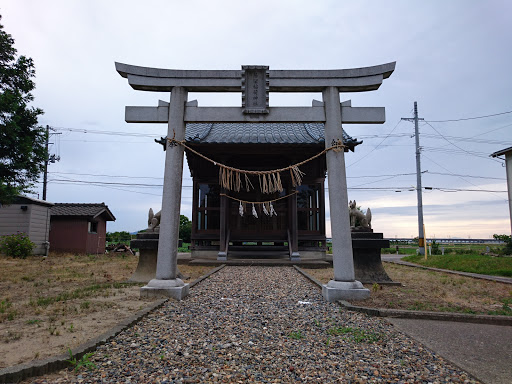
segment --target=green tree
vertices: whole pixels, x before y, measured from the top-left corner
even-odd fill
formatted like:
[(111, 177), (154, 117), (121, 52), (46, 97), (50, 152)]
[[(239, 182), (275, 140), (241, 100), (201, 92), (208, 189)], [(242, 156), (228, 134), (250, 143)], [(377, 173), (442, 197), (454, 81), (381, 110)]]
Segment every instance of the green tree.
[(109, 242), (122, 243), (128, 245), (129, 245), (131, 238), (131, 236), (129, 232), (125, 231), (122, 231), (118, 232), (107, 232), (106, 235), (106, 240)]
[(505, 246), (501, 249), (500, 253), (502, 254), (511, 255), (512, 253), (512, 240), (511, 236), (504, 234), (494, 234), (493, 237), (494, 239), (499, 240), (505, 242)]
[(41, 109), (28, 106), (34, 97), (30, 92), (34, 90), (35, 85), (32, 79), (35, 75), (33, 60), (24, 56), (16, 57), (17, 51), (14, 47), (14, 39), (5, 31), (0, 23), (0, 204), (9, 204), (18, 194), (29, 192), (42, 170), (47, 153), (46, 148), (46, 131), (38, 123), (38, 116), (44, 113)]
[(192, 224), (190, 220), (185, 216), (184, 215), (180, 215), (180, 219), (179, 238), (181, 239), (186, 243), (190, 243), (191, 239), (191, 232)]

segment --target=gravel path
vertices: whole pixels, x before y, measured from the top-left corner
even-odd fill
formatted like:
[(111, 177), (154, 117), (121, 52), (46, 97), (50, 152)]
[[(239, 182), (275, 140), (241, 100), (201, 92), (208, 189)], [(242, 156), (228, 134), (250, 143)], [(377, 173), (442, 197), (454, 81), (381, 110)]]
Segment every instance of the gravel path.
[(345, 310), (334, 304), (325, 302), (319, 290), (291, 267), (226, 267), (192, 289), (190, 296), (180, 302), (172, 301), (97, 350), (92, 360), (98, 367), (92, 371), (82, 370), (77, 373), (64, 371), (45, 379), (40, 377), (35, 383), (63, 382), (84, 383), (192, 383), (215, 382), (238, 383), (254, 382), (261, 383), (418, 383), (475, 382), (465, 373), (399, 331), (384, 320)]

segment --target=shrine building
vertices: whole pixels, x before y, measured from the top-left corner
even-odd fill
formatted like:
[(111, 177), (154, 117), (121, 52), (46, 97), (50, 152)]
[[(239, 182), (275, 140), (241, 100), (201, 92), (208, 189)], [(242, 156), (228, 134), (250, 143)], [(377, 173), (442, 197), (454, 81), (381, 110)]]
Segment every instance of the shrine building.
[[(281, 172), (282, 191), (262, 193), (258, 185), (260, 181), (257, 175), (248, 176), (253, 188), (241, 187), (239, 191), (227, 190), (219, 184), (219, 169), (215, 164), (187, 149), (185, 151), (193, 181), (193, 197), (191, 251), (193, 259), (216, 259), (220, 252), (230, 258), (289, 258), (298, 256), (302, 259), (325, 259), (326, 243), (324, 182), (326, 175), (326, 160), (323, 154), (301, 165), (302, 183), (294, 186), (289, 172)], [(281, 169), (310, 159), (325, 150), (324, 123), (294, 123), (190, 123), (186, 125), (185, 145), (211, 160), (238, 169), (257, 171)], [(345, 151), (352, 150), (360, 143), (343, 132)], [(274, 211), (271, 215), (270, 203)]]

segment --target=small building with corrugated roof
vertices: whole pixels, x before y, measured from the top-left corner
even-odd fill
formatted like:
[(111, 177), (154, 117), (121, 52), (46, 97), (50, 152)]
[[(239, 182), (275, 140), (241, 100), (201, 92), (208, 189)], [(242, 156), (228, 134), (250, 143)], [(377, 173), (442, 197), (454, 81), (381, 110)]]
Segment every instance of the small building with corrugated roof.
[(115, 221), (115, 217), (105, 203), (56, 203), (51, 209), (50, 238), (50, 246), (52, 251), (77, 253), (86, 254), (100, 254), (105, 253), (106, 237), (106, 229), (107, 221)]

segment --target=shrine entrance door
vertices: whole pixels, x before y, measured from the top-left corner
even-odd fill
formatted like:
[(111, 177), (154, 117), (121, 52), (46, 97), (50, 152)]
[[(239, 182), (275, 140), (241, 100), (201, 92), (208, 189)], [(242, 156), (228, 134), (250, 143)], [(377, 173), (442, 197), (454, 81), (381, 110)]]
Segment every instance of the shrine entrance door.
[[(230, 240), (234, 242), (246, 242), (250, 241), (261, 242), (284, 242), (288, 241), (288, 230), (289, 226), (288, 215), (289, 198), (286, 198), (271, 202), (276, 214), (270, 215), (265, 214), (262, 204), (254, 204), (254, 209), (256, 213), (257, 217), (253, 214), (253, 205), (249, 203), (242, 203), (243, 215), (240, 215), (240, 202), (230, 199), (227, 205), (229, 218), (228, 222), (228, 226), (230, 234)], [(253, 190), (249, 192), (240, 192), (237, 196), (240, 200), (251, 201), (267, 201), (287, 195), (286, 189), (281, 192), (277, 192), (273, 194), (264, 194), (257, 190)]]

